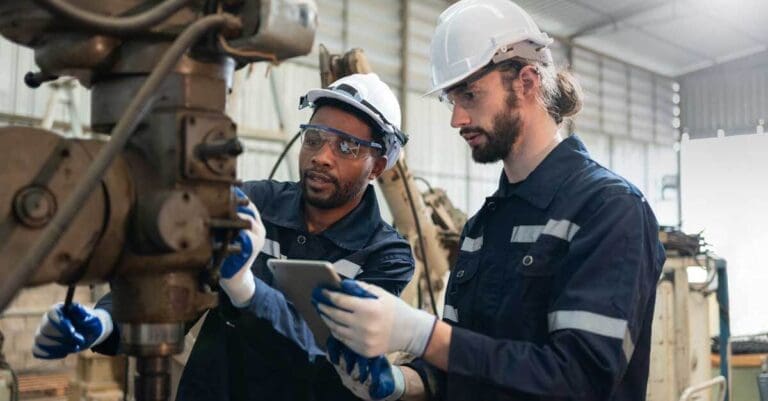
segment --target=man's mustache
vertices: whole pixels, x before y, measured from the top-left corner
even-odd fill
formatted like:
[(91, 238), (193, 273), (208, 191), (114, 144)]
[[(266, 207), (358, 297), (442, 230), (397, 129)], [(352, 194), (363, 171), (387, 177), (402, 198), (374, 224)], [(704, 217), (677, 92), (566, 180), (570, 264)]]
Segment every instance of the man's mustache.
[(338, 184), (337, 178), (325, 171), (321, 169), (308, 169), (303, 174), (303, 179), (305, 180), (311, 177), (320, 179), (331, 183)]
[(461, 128), (459, 132), (462, 136), (466, 134), (468, 135), (471, 134), (481, 134), (488, 135), (487, 131), (479, 127), (463, 127), (465, 128)]

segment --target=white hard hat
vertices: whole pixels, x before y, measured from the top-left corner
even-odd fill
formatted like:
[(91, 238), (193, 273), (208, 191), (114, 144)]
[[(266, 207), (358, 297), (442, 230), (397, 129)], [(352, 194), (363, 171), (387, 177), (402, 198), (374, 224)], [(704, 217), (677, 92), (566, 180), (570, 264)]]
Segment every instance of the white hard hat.
[(540, 30), (529, 14), (516, 4), (509, 0), (461, 0), (448, 8), (438, 17), (438, 24), (431, 45), (432, 87), (426, 95), (448, 88), (460, 82), (491, 62), (497, 63), (513, 57), (549, 64), (553, 63), (551, 53), (547, 47), (554, 40)]
[(382, 81), (377, 74), (373, 73), (353, 74), (341, 78), (329, 85), (327, 89), (313, 89), (301, 98), (300, 109), (307, 107), (315, 107), (318, 100), (325, 99), (333, 100), (347, 104), (362, 112), (378, 125), (378, 130), (374, 130), (384, 142), (387, 159), (386, 169), (392, 168), (399, 157), (400, 151), (407, 141), (409, 137), (400, 130), (401, 118), (401, 110), (398, 100), (387, 84)]

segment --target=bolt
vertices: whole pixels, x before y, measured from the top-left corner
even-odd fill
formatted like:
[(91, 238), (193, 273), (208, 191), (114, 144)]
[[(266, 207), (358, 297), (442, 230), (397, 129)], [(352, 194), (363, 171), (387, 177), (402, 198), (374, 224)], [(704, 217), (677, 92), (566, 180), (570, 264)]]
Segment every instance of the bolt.
[(45, 225), (52, 218), (56, 211), (56, 204), (54, 196), (46, 189), (41, 187), (28, 187), (19, 192), (14, 201), (14, 208), (16, 215), (22, 223), (30, 227), (40, 227)]

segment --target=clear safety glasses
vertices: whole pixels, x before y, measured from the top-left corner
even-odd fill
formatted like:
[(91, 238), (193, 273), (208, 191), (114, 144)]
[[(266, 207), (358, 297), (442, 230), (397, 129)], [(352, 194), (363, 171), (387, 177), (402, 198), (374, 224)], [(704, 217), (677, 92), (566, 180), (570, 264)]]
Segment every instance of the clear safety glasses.
[(344, 132), (333, 128), (322, 125), (308, 124), (300, 124), (301, 134), (302, 148), (312, 152), (318, 152), (326, 143), (330, 144), (332, 152), (337, 156), (346, 159), (356, 159), (362, 154), (361, 147), (366, 147), (382, 152), (384, 148), (380, 144), (373, 142), (362, 140)]

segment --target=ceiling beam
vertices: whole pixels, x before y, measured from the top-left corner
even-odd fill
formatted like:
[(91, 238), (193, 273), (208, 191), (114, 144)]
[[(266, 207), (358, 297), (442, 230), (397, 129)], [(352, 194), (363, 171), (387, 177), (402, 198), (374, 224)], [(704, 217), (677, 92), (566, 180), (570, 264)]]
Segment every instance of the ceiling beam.
[[(604, 11), (594, 6), (587, 4), (580, 0), (571, 0), (572, 2), (588, 9), (594, 12), (605, 16), (614, 20), (614, 22), (603, 26), (614, 26), (614, 29), (619, 29), (619, 25), (636, 30), (648, 37), (658, 40), (693, 56), (716, 63), (716, 60), (707, 55), (685, 46), (681, 45), (650, 31), (639, 25), (626, 21), (626, 19), (619, 19)], [(645, 11), (655, 8), (660, 7), (663, 3), (654, 3), (654, 6), (647, 6)], [(574, 35), (569, 38), (571, 42), (574, 42), (578, 37)], [(637, 11), (633, 14), (636, 15), (643, 11)], [(668, 4), (675, 4), (673, 3), (665, 2)]]
[(583, 28), (568, 37), (574, 39), (582, 36), (586, 36), (612, 25), (616, 26), (620, 22), (641, 14), (669, 4), (669, 0), (663, 0), (647, 4), (642, 3), (627, 7), (616, 14), (610, 14), (591, 5), (575, 0), (574, 2), (597, 13), (607, 17), (593, 24)]

